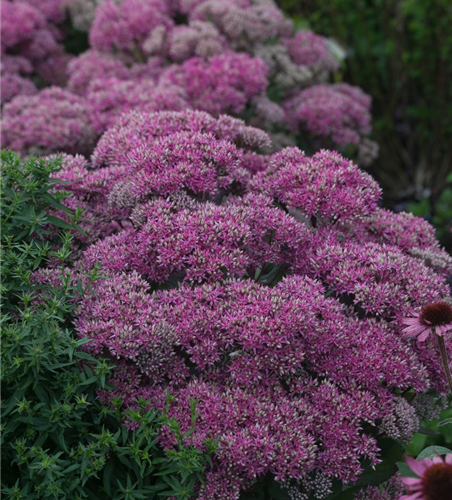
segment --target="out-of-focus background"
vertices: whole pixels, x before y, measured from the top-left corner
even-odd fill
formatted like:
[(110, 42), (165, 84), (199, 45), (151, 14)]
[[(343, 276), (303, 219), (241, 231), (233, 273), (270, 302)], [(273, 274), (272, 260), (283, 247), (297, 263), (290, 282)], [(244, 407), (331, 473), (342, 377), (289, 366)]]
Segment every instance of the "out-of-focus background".
[(384, 187), (385, 205), (396, 210), (407, 210), (426, 218), (435, 225), (442, 244), (452, 251), (452, 12), (452, 0), (318, 0), (276, 0), (300, 28), (305, 27), (330, 38), (343, 51), (344, 57), (339, 78), (359, 87), (372, 96), (373, 138), (380, 146), (379, 156), (369, 169)]

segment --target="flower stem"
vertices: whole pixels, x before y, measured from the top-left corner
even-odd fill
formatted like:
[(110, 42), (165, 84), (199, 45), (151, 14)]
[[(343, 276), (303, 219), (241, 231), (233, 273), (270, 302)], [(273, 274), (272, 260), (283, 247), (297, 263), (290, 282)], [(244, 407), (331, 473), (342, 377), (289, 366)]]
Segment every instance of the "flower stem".
[(438, 343), (440, 351), (442, 361), (444, 369), (448, 383), (451, 393), (452, 393), (452, 378), (449, 366), (449, 364), (447, 352), (445, 345), (444, 339), (442, 336), (438, 336)]

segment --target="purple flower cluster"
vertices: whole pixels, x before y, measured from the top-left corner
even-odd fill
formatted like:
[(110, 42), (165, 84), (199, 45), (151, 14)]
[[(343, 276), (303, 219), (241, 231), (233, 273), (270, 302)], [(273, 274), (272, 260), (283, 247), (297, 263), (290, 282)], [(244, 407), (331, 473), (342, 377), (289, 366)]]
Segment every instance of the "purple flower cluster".
[(393, 475), (384, 487), (382, 488), (378, 486), (367, 486), (362, 488), (356, 495), (356, 500), (392, 500), (401, 498), (406, 492), (405, 486), (403, 484), (398, 475)]
[(136, 108), (141, 111), (182, 110), (190, 107), (184, 98), (184, 92), (178, 87), (156, 83), (151, 79), (144, 79), (140, 81), (128, 80), (123, 80), (114, 77), (106, 79), (93, 81), (87, 94), (88, 105), (93, 111), (93, 126), (95, 130), (99, 134), (111, 127), (122, 114)]
[(58, 87), (50, 87), (33, 96), (24, 95), (17, 97), (4, 106), (4, 118), (1, 127), (3, 146), (19, 151), (27, 152), (31, 154), (46, 154), (58, 151), (62, 149), (69, 153), (87, 153), (92, 149), (95, 137), (92, 123), (91, 110), (84, 99)]
[[(358, 89), (342, 84), (331, 85), (323, 83), (340, 67), (326, 39), (309, 31), (295, 32), (292, 24), (272, 0), (104, 0), (47, 0), (41, 3), (36, 0), (2, 1), (2, 53), (19, 61), (15, 64), (6, 63), (1, 67), (4, 84), (4, 103), (18, 96), (37, 94), (32, 108), (23, 99), (16, 102), (14, 108), (4, 109), (5, 128), (15, 127), (15, 140), (4, 144), (26, 154), (31, 152), (27, 144), (46, 141), (46, 131), (31, 131), (23, 121), (26, 114), (35, 122), (48, 120), (45, 110), (49, 100), (35, 86), (36, 74), (40, 75), (39, 88), (46, 82), (78, 95), (89, 111), (91, 139), (92, 144), (126, 112), (133, 110), (148, 111), (195, 109), (206, 111), (216, 116), (225, 113), (244, 116), (250, 125), (258, 125), (281, 137), (273, 143), (276, 149), (284, 144), (296, 144), (299, 127), (303, 130), (303, 142), (313, 151), (326, 147), (352, 145), (360, 161), (369, 163), (376, 156), (377, 149), (367, 136), (370, 132), (370, 99)], [(90, 50), (75, 57), (66, 54), (61, 45), (64, 29), (59, 26), (67, 12), (77, 26), (89, 29)], [(87, 153), (86, 149), (75, 150), (56, 135), (52, 151)], [(10, 109), (19, 110), (20, 122)]]
[(144, 45), (149, 38), (153, 36), (153, 31), (168, 28), (172, 25), (170, 18), (170, 2), (163, 0), (124, 0), (118, 4), (111, 0), (107, 0), (100, 4), (96, 12), (92, 28), (90, 32), (90, 44), (93, 49), (105, 52), (113, 52), (118, 51), (126, 57), (134, 58), (136, 52), (140, 58), (144, 49)]
[[(254, 275), (263, 261), (280, 265), (290, 265), (291, 257), (285, 246), (300, 247), (308, 240), (306, 229), (288, 216), (281, 217), (278, 210), (271, 206), (271, 199), (247, 197), (244, 205), (221, 206), (208, 202), (198, 205), (180, 195), (173, 199), (151, 201), (135, 209), (131, 217), (136, 227), (104, 239), (91, 246), (85, 253), (83, 263), (88, 268), (93, 267), (96, 262), (101, 264), (104, 269), (115, 272), (134, 270), (153, 282), (163, 283), (173, 277), (191, 282), (217, 282), (228, 276)], [(264, 236), (272, 234), (271, 242)]]
[[(415, 345), (403, 336), (403, 319), (410, 310), (444, 298), (449, 291), (444, 274), (451, 266), (437, 266), (429, 255), (447, 264), (447, 255), (438, 245), (430, 225), (414, 217), (378, 209), (380, 190), (374, 179), (337, 153), (324, 149), (310, 158), (295, 147), (267, 156), (259, 151), (270, 143), (267, 134), (225, 114), (216, 118), (202, 111), (164, 111), (153, 113), (132, 111), (121, 117), (99, 142), (89, 163), (80, 156), (65, 156), (62, 177), (71, 193), (68, 203), (87, 207), (86, 236), (72, 271), (83, 275), (97, 265), (103, 278), (93, 284), (78, 306), (75, 329), (80, 337), (92, 340), (84, 346), (93, 354), (107, 356), (117, 364), (113, 391), (102, 391), (99, 396), (108, 404), (115, 396), (133, 408), (139, 396), (148, 399), (154, 408), (167, 408), (187, 432), (192, 426), (190, 407), (195, 400), (198, 417), (190, 442), (204, 450), (212, 439), (219, 444), (198, 498), (237, 499), (241, 491), (269, 473), (290, 492), (311, 491), (314, 483), (326, 493), (336, 478), (347, 484), (359, 478), (364, 460), (376, 465), (380, 461), (379, 434), (404, 442), (416, 431), (433, 395), (443, 395), (446, 389), (433, 339)], [(159, 442), (168, 449), (176, 444), (170, 432), (163, 431)], [(412, 401), (402, 396), (407, 390), (417, 397)]]
[(66, 9), (71, 0), (18, 0), (31, 5), (42, 13), (47, 19), (49, 21), (53, 23), (59, 23), (63, 21), (66, 17)]
[(174, 65), (168, 70), (163, 72), (162, 77), (163, 84), (171, 84), (179, 86), (185, 90), (188, 100), (194, 108), (206, 111), (214, 115), (221, 113), (237, 114), (244, 111), (247, 103), (253, 98), (263, 93), (267, 86), (267, 68), (263, 61), (257, 58), (253, 58), (244, 53), (230, 52), (213, 57), (207, 61), (200, 58), (191, 58), (180, 66)]
[[(176, 112), (161, 112), (157, 113), (131, 112), (125, 115), (100, 140), (92, 156), (90, 166), (83, 156), (63, 155), (63, 169), (58, 175), (64, 181), (70, 184), (71, 197), (65, 201), (72, 208), (84, 208), (84, 216), (81, 224), (87, 234), (81, 239), (85, 242), (94, 242), (101, 236), (108, 236), (129, 225), (128, 219), (137, 203), (145, 202), (149, 197), (172, 195), (180, 208), (188, 199), (185, 194), (206, 200), (242, 190), (256, 169), (263, 168), (266, 162), (265, 157), (251, 150), (270, 144), (269, 136), (261, 130), (246, 125), (243, 121), (224, 115), (216, 119), (204, 112), (188, 111), (184, 113)], [(52, 148), (41, 147), (46, 151)]]
[(362, 171), (354, 164), (337, 153), (330, 151), (322, 150), (311, 157), (306, 156), (303, 152), (296, 148), (287, 148), (275, 154), (270, 158), (268, 168), (254, 177), (250, 184), (253, 189), (263, 192), (288, 207), (298, 209), (304, 217), (336, 221), (363, 217), (375, 211), (381, 191), (375, 180), (368, 174)]
[[(150, 149), (156, 140), (169, 135), (193, 133), (210, 136), (211, 140), (224, 140), (234, 143), (238, 148), (242, 149), (244, 154), (250, 153), (252, 149), (257, 149), (269, 146), (271, 142), (267, 134), (262, 130), (248, 126), (241, 120), (223, 114), (217, 119), (205, 112), (196, 111), (148, 113), (133, 111), (122, 116), (113, 127), (108, 130), (100, 139), (92, 155), (92, 165), (96, 168), (107, 166), (117, 166), (129, 164), (132, 153), (151, 154)], [(265, 161), (266, 157), (259, 155), (254, 162)]]
[(92, 50), (88, 50), (72, 61), (68, 66), (68, 78), (67, 89), (72, 92), (82, 96), (88, 91), (91, 83), (98, 80), (105, 81), (115, 77), (118, 80), (128, 80), (130, 77), (130, 70), (121, 60), (116, 58), (111, 55)]
[(293, 37), (285, 41), (285, 45), (288, 53), (292, 60), (296, 65), (308, 67), (315, 75), (325, 76), (338, 70), (340, 65), (331, 52), (325, 39), (309, 31), (300, 31)]
[(1, 0), (1, 44), (2, 66), (1, 70), (2, 104), (11, 100), (16, 96), (24, 95), (29, 96), (36, 92), (36, 87), (29, 77), (33, 75), (47, 84), (64, 84), (66, 80), (66, 67), (70, 58), (65, 52), (61, 42), (62, 35), (55, 23), (61, 22), (65, 18), (64, 5), (67, 0), (22, 0), (13, 2)]
[(21, 95), (31, 95), (36, 94), (37, 90), (34, 84), (29, 80), (24, 78), (18, 74), (7, 73), (2, 75), (1, 80), (1, 86), (2, 92), (1, 94), (2, 104), (11, 100), (16, 96)]
[(345, 84), (319, 84), (298, 92), (284, 102), (288, 122), (295, 128), (306, 129), (315, 135), (330, 137), (334, 143), (343, 146), (350, 144), (359, 145), (363, 136), (369, 135), (371, 127), (370, 97), (363, 93), (361, 89)]

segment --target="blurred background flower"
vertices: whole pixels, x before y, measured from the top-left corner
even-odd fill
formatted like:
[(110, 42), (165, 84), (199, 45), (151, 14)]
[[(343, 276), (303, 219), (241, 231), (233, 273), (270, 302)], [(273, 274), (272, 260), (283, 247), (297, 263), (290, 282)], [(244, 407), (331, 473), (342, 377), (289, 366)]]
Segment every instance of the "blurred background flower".
[(345, 52), (341, 77), (349, 83), (360, 87), (372, 97), (373, 139), (380, 145), (379, 156), (369, 169), (384, 187), (384, 203), (395, 210), (408, 210), (431, 221), (436, 227), (442, 243), (452, 248), (451, 222), (452, 218), (452, 76), (452, 5), (450, 0), (370, 0), (359, 2), (348, 0), (277, 0), (278, 4), (294, 19), (295, 23), (334, 40)]

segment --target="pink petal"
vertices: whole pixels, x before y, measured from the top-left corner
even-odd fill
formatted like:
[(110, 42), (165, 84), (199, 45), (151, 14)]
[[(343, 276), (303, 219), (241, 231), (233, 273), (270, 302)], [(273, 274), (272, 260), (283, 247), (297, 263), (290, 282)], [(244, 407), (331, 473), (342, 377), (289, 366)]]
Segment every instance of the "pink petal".
[(443, 463), (443, 458), (440, 456), (436, 456), (432, 459), (432, 463), (434, 464)]
[(399, 498), (399, 500), (423, 500), (424, 498), (421, 493), (422, 492), (416, 492), (416, 493), (408, 495), (405, 495)]
[(404, 327), (404, 331), (421, 330), (423, 330), (425, 327), (425, 325), (418, 324), (420, 323), (416, 321), (416, 322), (411, 325), (410, 325), (405, 328)]
[(436, 331), (439, 332), (438, 335), (444, 335), (451, 331), (452, 331), (452, 325), (448, 324), (449, 325), (441, 325), (436, 327)]
[(430, 332), (430, 329), (425, 327), (421, 325), (413, 325), (408, 327), (403, 330), (403, 336), (405, 337), (416, 336), (426, 331)]
[(419, 322), (418, 318), (404, 318), (403, 321), (404, 324), (409, 325), (418, 325), (419, 323)]
[(452, 454), (447, 454), (445, 457), (445, 461), (447, 464), (451, 464), (452, 466)]
[(422, 481), (421, 478), (405, 477), (400, 477), (401, 481), (406, 485), (410, 487), (416, 486), (420, 486), (422, 485)]
[(428, 329), (418, 336), (417, 340), (419, 341), (417, 342), (423, 342), (427, 339), (430, 334), (430, 330)]
[(407, 456), (405, 459), (406, 462), (413, 472), (415, 472), (418, 476), (422, 476), (428, 467), (424, 461), (418, 461), (414, 459), (411, 457)]

